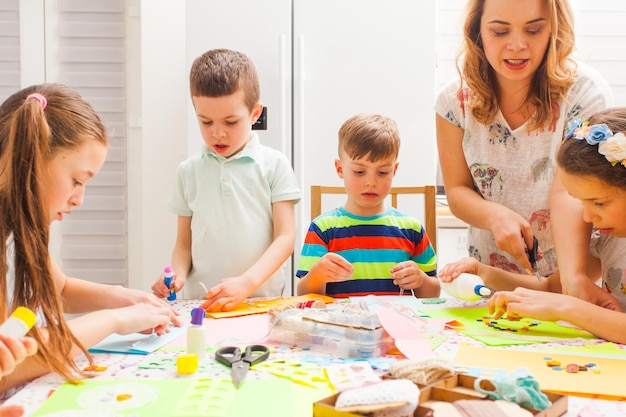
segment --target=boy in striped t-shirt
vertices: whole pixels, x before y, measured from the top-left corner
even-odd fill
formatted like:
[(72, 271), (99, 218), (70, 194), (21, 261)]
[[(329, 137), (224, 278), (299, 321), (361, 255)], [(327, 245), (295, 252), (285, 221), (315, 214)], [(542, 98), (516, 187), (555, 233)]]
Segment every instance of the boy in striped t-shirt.
[(440, 292), (439, 282), (436, 277), (436, 255), (424, 228), (418, 219), (392, 208), (387, 208), (384, 201), (389, 193), (399, 162), (397, 161), (400, 145), (399, 131), (393, 119), (376, 114), (364, 113), (352, 117), (343, 124), (339, 131), (339, 159), (335, 160), (336, 173), (343, 179), (348, 201), (343, 206), (319, 216), (311, 223), (305, 238), (296, 275), (300, 280), (298, 284), (298, 294), (316, 293), (339, 297), (371, 295), (397, 295), (403, 292), (424, 298), (438, 297)]

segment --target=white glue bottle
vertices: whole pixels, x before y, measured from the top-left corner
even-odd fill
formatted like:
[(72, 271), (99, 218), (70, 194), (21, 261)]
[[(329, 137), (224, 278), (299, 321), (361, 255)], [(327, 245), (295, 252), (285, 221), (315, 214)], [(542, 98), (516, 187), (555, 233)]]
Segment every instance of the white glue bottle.
[(203, 319), (205, 315), (205, 310), (201, 308), (193, 308), (191, 315), (191, 324), (187, 331), (187, 354), (195, 353), (198, 355), (198, 359), (204, 359), (206, 352), (206, 345), (205, 330), (203, 324)]
[(485, 286), (484, 282), (480, 276), (468, 273), (461, 273), (457, 278), (450, 282), (440, 282), (441, 288), (444, 292), (451, 296), (465, 301), (472, 302), (478, 301), (482, 298), (491, 296), (493, 291), (489, 287)]
[(37, 320), (34, 312), (28, 308), (20, 306), (16, 308), (16, 309), (5, 322), (0, 325), (0, 334), (1, 334), (18, 338), (25, 336), (29, 330), (33, 327)]

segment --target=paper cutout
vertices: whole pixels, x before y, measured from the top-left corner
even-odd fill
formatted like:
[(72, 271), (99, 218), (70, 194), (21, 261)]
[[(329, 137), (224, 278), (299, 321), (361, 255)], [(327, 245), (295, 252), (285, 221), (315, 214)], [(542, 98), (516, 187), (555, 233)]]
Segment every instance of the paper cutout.
[[(377, 312), (380, 321), (384, 328), (394, 338), (394, 342), (399, 351), (410, 359), (426, 359), (433, 356), (433, 353), (429, 341), (427, 340), (423, 329), (418, 328), (415, 321), (392, 309), (384, 306), (379, 306)], [(421, 324), (425, 327), (425, 323)]]
[(463, 325), (455, 327), (457, 331), (491, 346), (501, 346), (552, 342), (564, 339), (573, 339), (577, 338), (588, 339), (597, 339), (587, 332), (569, 327), (565, 327), (553, 322), (530, 319), (524, 319), (517, 321), (510, 321), (506, 319), (492, 320), (498, 322), (494, 325), (501, 328), (509, 328), (513, 330), (498, 330), (485, 324), (484, 317), (491, 317), (485, 307), (467, 307), (465, 308), (437, 309), (425, 311), (430, 317), (441, 318), (457, 321)]
[(343, 391), (347, 389), (360, 387), (364, 385), (381, 382), (382, 380), (379, 376), (375, 374), (373, 368), (366, 362), (356, 362), (358, 363), (346, 364), (337, 364), (326, 367), (324, 369), (330, 383), (336, 391)]
[(369, 363), (371, 367), (381, 373), (389, 373), (392, 364), (398, 361), (397, 359), (392, 357), (364, 358), (342, 358), (324, 355), (307, 355), (302, 358), (302, 362), (311, 363), (323, 367), (339, 364), (348, 364), (352, 363), (365, 362)]
[(490, 348), (487, 352), (484, 347), (471, 346), (467, 344), (461, 344), (456, 356), (453, 361), (455, 365), (473, 368), (482, 367), (503, 369), (509, 373), (519, 366), (527, 367), (539, 383), (542, 390), (564, 395), (588, 396), (596, 398), (626, 400), (626, 387), (623, 382), (624, 375), (626, 375), (626, 361), (622, 360), (596, 357), (591, 360), (588, 356), (579, 356), (563, 354), (551, 354), (550, 356), (564, 364), (574, 363), (579, 364), (593, 362), (602, 369), (600, 374), (591, 371), (572, 373), (564, 371), (556, 371), (546, 365), (546, 354), (541, 352), (532, 352), (509, 349)]
[(171, 326), (169, 333), (159, 336), (155, 334), (147, 335), (136, 333), (125, 335), (120, 335), (115, 333), (110, 335), (88, 350), (92, 353), (113, 353), (136, 354), (146, 355), (153, 352), (166, 344), (182, 335), (186, 333), (186, 327), (177, 327)]
[(293, 382), (307, 386), (311, 388), (327, 389), (332, 388), (329, 380), (322, 367), (313, 364), (295, 360), (283, 359), (275, 360), (265, 361), (255, 365), (255, 369), (259, 370), (263, 370), (276, 376), (289, 379)]
[(337, 301), (333, 298), (325, 295), (311, 294), (302, 295), (302, 296), (282, 298), (282, 297), (272, 299), (260, 300), (256, 300), (252, 299), (246, 302), (240, 304), (230, 311), (222, 312), (208, 312), (206, 317), (221, 318), (235, 317), (253, 314), (266, 313), (273, 307), (278, 307), (298, 301), (305, 301), (320, 298), (326, 303), (331, 303)]

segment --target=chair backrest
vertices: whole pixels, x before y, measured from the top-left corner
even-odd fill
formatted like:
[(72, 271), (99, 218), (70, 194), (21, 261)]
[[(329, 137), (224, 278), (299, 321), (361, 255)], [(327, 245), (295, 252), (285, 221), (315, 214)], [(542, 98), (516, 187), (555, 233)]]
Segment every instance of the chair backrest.
[[(391, 200), (391, 205), (395, 208), (397, 208), (399, 194), (424, 194), (424, 219), (421, 219), (435, 251), (437, 250), (436, 243), (437, 238), (436, 215), (436, 187), (431, 185), (425, 186), (401, 187), (392, 187), (390, 192)], [(345, 187), (329, 186), (311, 185), (311, 221), (322, 213), (322, 194), (345, 194)]]

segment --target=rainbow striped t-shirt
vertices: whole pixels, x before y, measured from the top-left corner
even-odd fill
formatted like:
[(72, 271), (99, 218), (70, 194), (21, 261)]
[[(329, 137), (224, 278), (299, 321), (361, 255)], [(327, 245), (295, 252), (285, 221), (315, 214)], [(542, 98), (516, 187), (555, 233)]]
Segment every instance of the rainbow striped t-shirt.
[(324, 213), (313, 220), (306, 235), (300, 258), (296, 276), (300, 278), (306, 275), (314, 264), (326, 253), (331, 252), (339, 254), (352, 264), (354, 269), (353, 277), (349, 280), (341, 282), (329, 282), (326, 286), (326, 294), (335, 297), (361, 296), (370, 294), (381, 295), (399, 295), (399, 287), (393, 284), (390, 269), (400, 262), (412, 260), (429, 276), (436, 276), (436, 255), (423, 226), (417, 219), (394, 208), (390, 208), (380, 215), (368, 217), (354, 216), (341, 207), (332, 211)]

